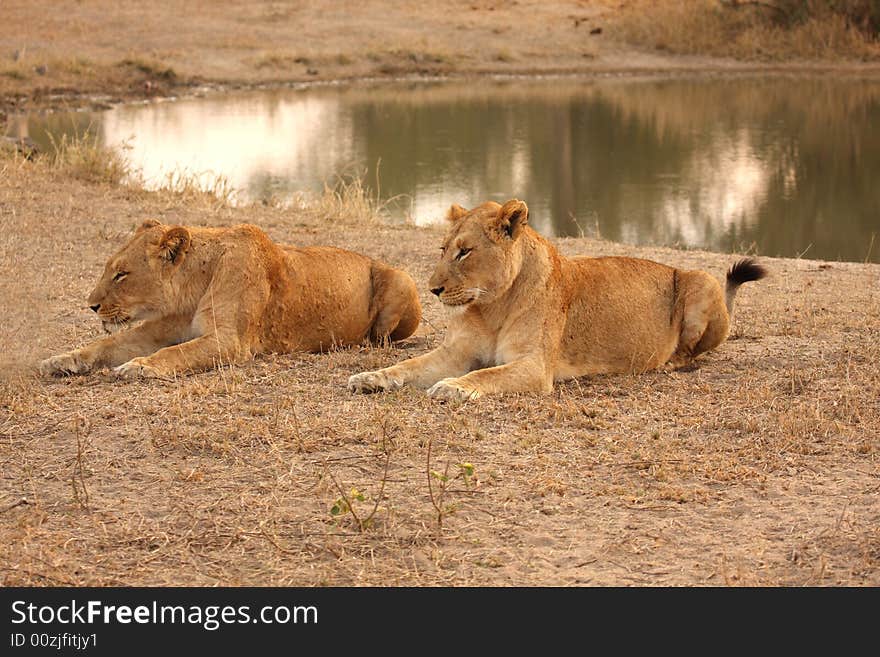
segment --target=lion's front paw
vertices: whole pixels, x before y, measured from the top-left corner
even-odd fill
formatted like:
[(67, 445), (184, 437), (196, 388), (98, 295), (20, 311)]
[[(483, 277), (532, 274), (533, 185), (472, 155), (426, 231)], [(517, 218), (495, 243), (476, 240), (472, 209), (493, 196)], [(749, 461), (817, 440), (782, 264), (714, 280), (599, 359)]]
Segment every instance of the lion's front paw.
[(163, 378), (166, 374), (150, 364), (148, 358), (142, 357), (136, 357), (114, 368), (113, 371), (119, 378), (131, 379), (146, 378)]
[(465, 401), (475, 399), (483, 394), (478, 390), (461, 382), (461, 380), (456, 378), (446, 378), (434, 384), (427, 392), (430, 397), (445, 401)]
[(53, 375), (59, 375), (82, 374), (89, 371), (90, 365), (83, 359), (78, 351), (73, 351), (47, 358), (39, 363), (39, 373), (44, 376)]
[(365, 372), (353, 375), (349, 378), (347, 387), (351, 393), (371, 393), (381, 391), (389, 391), (398, 389), (403, 385), (402, 381), (389, 376), (384, 371), (380, 370), (379, 371)]

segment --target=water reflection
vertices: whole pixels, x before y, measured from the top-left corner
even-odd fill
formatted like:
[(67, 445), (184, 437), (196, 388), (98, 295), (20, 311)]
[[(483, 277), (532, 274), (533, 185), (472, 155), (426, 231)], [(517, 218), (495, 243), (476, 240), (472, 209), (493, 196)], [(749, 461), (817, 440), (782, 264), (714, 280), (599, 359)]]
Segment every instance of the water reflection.
[[(131, 159), (155, 185), (173, 171), (222, 173), (249, 200), (283, 197), (301, 189), (319, 191), (329, 178), (356, 165), (374, 171), (378, 161), (381, 196), (406, 199), (394, 207), (421, 223), (439, 220), (451, 202), (472, 206), (487, 199), (526, 198), (534, 226), (547, 235), (599, 234), (610, 239), (638, 244), (674, 244), (726, 251), (750, 250), (764, 254), (864, 261), (880, 224), (880, 82), (796, 77), (767, 79), (611, 80), (561, 80), (379, 85), (261, 92), (121, 108), (93, 117), (75, 115), (79, 132), (93, 120), (106, 143), (128, 143)], [(69, 117), (54, 116), (46, 125), (30, 118), (24, 127), (38, 142), (47, 128), (55, 133), (74, 129)], [(880, 263), (880, 238), (869, 257)]]

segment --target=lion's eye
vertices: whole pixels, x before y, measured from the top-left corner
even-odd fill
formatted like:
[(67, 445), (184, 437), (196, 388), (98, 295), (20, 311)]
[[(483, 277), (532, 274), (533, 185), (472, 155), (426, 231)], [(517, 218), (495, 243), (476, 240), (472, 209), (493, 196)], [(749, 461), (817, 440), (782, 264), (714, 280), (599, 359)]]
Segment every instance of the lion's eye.
[(122, 281), (128, 274), (128, 272), (124, 272), (120, 271), (120, 272), (116, 273), (113, 278), (113, 281), (118, 282)]
[(465, 257), (470, 253), (472, 249), (468, 248), (461, 248), (455, 258), (457, 260), (461, 260)]

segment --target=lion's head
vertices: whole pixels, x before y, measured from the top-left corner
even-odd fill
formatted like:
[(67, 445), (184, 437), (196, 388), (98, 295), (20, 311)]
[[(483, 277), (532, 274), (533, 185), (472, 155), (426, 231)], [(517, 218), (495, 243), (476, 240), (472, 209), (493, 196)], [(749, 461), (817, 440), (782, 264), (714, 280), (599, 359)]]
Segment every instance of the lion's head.
[(172, 295), (171, 278), (184, 259), (191, 242), (190, 232), (183, 226), (166, 226), (155, 220), (147, 220), (139, 227), (134, 235), (106, 264), (102, 276), (88, 298), (88, 305), (101, 319), (105, 330), (110, 332), (126, 326), (131, 322), (157, 318), (167, 315)]
[(502, 294), (509, 288), (519, 273), (522, 262), (522, 244), (520, 238), (528, 219), (528, 208), (524, 202), (513, 198), (502, 205), (490, 201), (469, 211), (457, 205), (451, 207), (446, 217), (452, 225), (443, 242), (441, 258), (429, 282), (430, 289), (445, 305), (457, 307), (488, 302)]

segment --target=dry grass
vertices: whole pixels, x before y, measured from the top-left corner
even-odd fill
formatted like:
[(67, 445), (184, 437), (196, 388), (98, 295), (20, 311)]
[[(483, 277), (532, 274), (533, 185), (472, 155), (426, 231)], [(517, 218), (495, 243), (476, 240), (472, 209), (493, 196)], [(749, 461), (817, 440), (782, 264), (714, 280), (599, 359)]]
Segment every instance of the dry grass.
[[(233, 205), (238, 201), (239, 192), (231, 184), (226, 176), (208, 172), (199, 174), (183, 171), (172, 171), (152, 190), (158, 193), (184, 199), (189, 203), (208, 202), (219, 207)], [(130, 181), (133, 187), (138, 188), (141, 184), (139, 176)]]
[[(374, 176), (369, 176), (366, 170), (355, 169), (338, 175), (331, 181), (325, 182), (322, 194), (304, 193), (294, 194), (291, 200), (271, 199), (263, 201), (264, 205), (289, 208), (302, 215), (316, 220), (349, 223), (373, 224), (389, 220), (392, 207), (400, 204), (401, 198), (382, 199), (378, 164)], [(145, 183), (141, 172), (134, 168), (127, 156), (125, 145), (121, 149), (106, 146), (87, 131), (71, 137), (65, 134), (57, 141), (52, 138), (52, 150), (33, 166), (54, 171), (58, 175), (87, 182), (126, 187), (135, 196), (145, 194)], [(227, 207), (238, 204), (240, 193), (234, 188), (226, 177), (209, 172), (198, 173), (182, 170), (170, 171), (163, 179), (149, 185), (150, 193), (163, 198), (172, 198), (174, 203), (202, 207), (206, 206)], [(24, 158), (12, 148), (2, 152), (8, 166), (22, 167)], [(374, 189), (367, 178), (375, 180)]]
[[(368, 181), (369, 176), (367, 170), (356, 170), (336, 176), (333, 181), (325, 181), (322, 194), (301, 193), (295, 194), (292, 200), (282, 203), (298, 214), (313, 220), (365, 224), (371, 225), (390, 219), (391, 211), (403, 198), (382, 199), (378, 163), (374, 175), (375, 184), (373, 188)], [(282, 204), (279, 200), (276, 204)]]
[(52, 139), (53, 150), (49, 153), (50, 165), (62, 174), (77, 179), (96, 183), (119, 184), (131, 177), (132, 168), (123, 151), (108, 147), (100, 143), (93, 135), (87, 133), (71, 137), (65, 134), (58, 140)]
[(320, 54), (312, 53), (306, 54), (283, 51), (264, 52), (248, 61), (254, 68), (259, 69), (295, 70), (299, 72), (306, 71), (307, 74), (314, 75), (318, 70), (314, 67), (335, 66), (347, 66), (353, 63), (351, 57), (345, 54)]
[[(34, 167), (52, 170), (57, 175), (92, 183), (101, 183), (113, 186), (125, 186), (134, 197), (144, 193), (144, 180), (141, 172), (134, 168), (127, 156), (126, 147), (116, 148), (107, 146), (87, 131), (72, 137), (64, 133), (58, 141), (50, 136), (52, 148)], [(224, 176), (211, 173), (198, 174), (185, 171), (172, 171), (156, 184), (151, 185), (152, 193), (164, 198), (171, 198), (176, 203), (186, 203), (193, 206), (212, 206), (223, 207), (237, 203), (238, 193)], [(13, 151), (5, 153), (9, 165), (21, 167), (21, 156)], [(355, 201), (355, 195), (352, 190), (345, 195)], [(355, 187), (359, 181), (351, 181), (350, 186)]]
[(169, 66), (165, 63), (157, 60), (139, 57), (127, 57), (120, 62), (119, 66), (123, 68), (130, 68), (148, 76), (152, 79), (164, 80), (169, 82), (173, 81), (178, 77), (174, 69)]
[(61, 57), (41, 57), (38, 61), (27, 56), (27, 50), (23, 48), (14, 52), (13, 57), (0, 64), (0, 76), (22, 81), (31, 80), (37, 81), (42, 77), (50, 75), (84, 77), (94, 72), (94, 63), (89, 59), (81, 56)]
[[(212, 204), (184, 194), (148, 193), (131, 186), (84, 182), (47, 163), (3, 155), (0, 167), (0, 297), (6, 312), (0, 335), (0, 583), (7, 585), (221, 584), (302, 585), (558, 584), (880, 585), (880, 371), (880, 266), (795, 260), (766, 260), (772, 278), (741, 291), (732, 339), (690, 372), (587, 378), (562, 384), (550, 396), (512, 395), (456, 406), (437, 404), (413, 389), (379, 396), (351, 396), (343, 386), (350, 373), (380, 367), (428, 350), (445, 330), (443, 310), (424, 292), (425, 323), (416, 337), (394, 347), (261, 357), (253, 362), (167, 382), (115, 382), (108, 374), (43, 381), (32, 372), (37, 359), (96, 337), (99, 332), (83, 301), (107, 257), (145, 215), (185, 224), (257, 223), (279, 241), (349, 247), (406, 268), (423, 284), (435, 261), (439, 231), (377, 222), (336, 222), (336, 210)], [(559, 240), (564, 253), (644, 255), (683, 267), (702, 267), (720, 276), (732, 257), (701, 252), (637, 248), (595, 240)]]
[(880, 47), (875, 36), (860, 29), (844, 15), (818, 9), (821, 2), (801, 20), (780, 24), (779, 13), (759, 3), (744, 3), (738, 7), (731, 7), (734, 3), (720, 3), (716, 0), (666, 0), (662, 2), (647, 2), (643, 1), (631, 2), (616, 20), (615, 25), (621, 37), (629, 43), (678, 54), (719, 56), (750, 60), (779, 61), (797, 59), (827, 61), (880, 59)]

